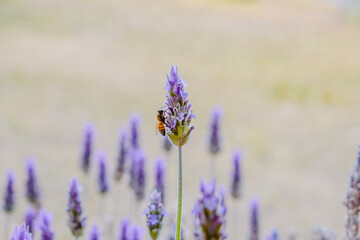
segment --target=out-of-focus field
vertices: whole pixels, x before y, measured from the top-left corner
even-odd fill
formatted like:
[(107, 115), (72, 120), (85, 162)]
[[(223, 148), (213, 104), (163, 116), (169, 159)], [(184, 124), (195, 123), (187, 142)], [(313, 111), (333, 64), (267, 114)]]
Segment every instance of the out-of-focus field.
[[(330, 2), (309, 0), (261, 0), (252, 2), (226, 1), (105, 0), (49, 1), (1, 0), (0, 7), (0, 182), (3, 187), (7, 168), (14, 170), (17, 176), (17, 209), (11, 225), (20, 224), (27, 204), (24, 198), (24, 159), (30, 156), (37, 160), (44, 207), (55, 215), (54, 226), (57, 240), (71, 239), (70, 232), (66, 226), (66, 208), (68, 184), (72, 176), (81, 177), (79, 162), (83, 123), (92, 121), (96, 130), (96, 149), (103, 149), (107, 152), (112, 177), (117, 149), (117, 132), (128, 124), (129, 115), (136, 110), (142, 117), (140, 142), (148, 156), (148, 194), (153, 184), (153, 163), (155, 157), (163, 155), (160, 138), (154, 134), (154, 121), (156, 110), (163, 105), (165, 98), (163, 87), (171, 64), (178, 64), (181, 74), (188, 84), (187, 90), (197, 118), (191, 140), (184, 148), (184, 211), (187, 227), (192, 228), (191, 212), (194, 200), (199, 196), (199, 179), (208, 177), (210, 157), (207, 151), (207, 134), (210, 110), (215, 103), (224, 107), (223, 132), (223, 150), (217, 159), (218, 183), (228, 189), (231, 153), (236, 147), (244, 151), (244, 196), (239, 203), (237, 224), (233, 222), (234, 209), (229, 198), (228, 232), (232, 240), (246, 238), (248, 231), (248, 204), (253, 195), (261, 199), (261, 231), (262, 237), (274, 227), (279, 229), (281, 238), (285, 238), (291, 229), (296, 229), (300, 239), (310, 238), (314, 226), (327, 226), (342, 236), (345, 210), (342, 204), (360, 136), (360, 24), (346, 19)], [(127, 181), (112, 186), (111, 201), (117, 204), (106, 206), (117, 221), (129, 214), (130, 191), (126, 189)], [(97, 220), (99, 213), (99, 197), (95, 193), (95, 179), (90, 179), (94, 186), (85, 199), (85, 211), (90, 225)], [(176, 191), (176, 175), (172, 175), (169, 183), (168, 212), (175, 210)], [(176, 153), (172, 151), (169, 161), (174, 174)], [(234, 225), (238, 229), (239, 237), (232, 237)], [(145, 217), (138, 217), (139, 223), (145, 226)], [(4, 214), (0, 213), (0, 224), (4, 222)]]

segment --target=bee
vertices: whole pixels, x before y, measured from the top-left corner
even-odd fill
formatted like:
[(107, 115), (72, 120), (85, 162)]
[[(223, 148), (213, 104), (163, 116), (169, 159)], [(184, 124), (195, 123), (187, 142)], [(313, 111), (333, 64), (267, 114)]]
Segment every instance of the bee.
[(165, 136), (166, 130), (165, 125), (165, 121), (164, 110), (158, 110), (156, 118), (156, 135), (158, 131), (159, 132), (160, 132), (162, 136)]

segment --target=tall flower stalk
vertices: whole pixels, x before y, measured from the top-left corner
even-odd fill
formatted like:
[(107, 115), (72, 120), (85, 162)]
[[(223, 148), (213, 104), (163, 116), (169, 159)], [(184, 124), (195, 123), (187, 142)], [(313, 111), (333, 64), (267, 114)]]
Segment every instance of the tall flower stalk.
[(41, 233), (40, 239), (43, 240), (53, 240), (54, 238), (54, 233), (51, 227), (51, 224), (53, 220), (53, 216), (49, 214), (44, 210), (41, 210), (39, 217), (39, 221), (38, 225)]
[(360, 147), (359, 147), (357, 160), (354, 165), (352, 173), (349, 180), (349, 185), (347, 190), (346, 197), (343, 203), (347, 210), (346, 220), (345, 224), (345, 228), (346, 234), (345, 239), (350, 240), (357, 240), (360, 238), (359, 233), (359, 224), (360, 202)]
[(12, 172), (8, 172), (4, 191), (3, 200), (3, 209), (6, 213), (6, 218), (4, 221), (4, 229), (5, 239), (9, 238), (8, 237), (8, 227), (11, 222), (11, 216), (14, 210), (15, 204), (15, 192), (14, 188), (15, 178), (13, 173)]
[(28, 159), (27, 162), (26, 168), (27, 172), (26, 187), (26, 196), (29, 202), (38, 209), (40, 208), (40, 192), (36, 175), (36, 172), (35, 163), (33, 159)]
[(118, 181), (121, 179), (125, 171), (126, 161), (126, 159), (128, 152), (126, 144), (127, 136), (127, 132), (124, 130), (120, 132), (119, 139), (119, 150), (118, 154), (116, 167), (115, 172), (115, 180)]
[(241, 155), (240, 151), (235, 151), (233, 154), (233, 170), (232, 175), (231, 190), (231, 194), (234, 199), (236, 199), (240, 198), (241, 194)]
[(259, 201), (257, 198), (253, 198), (250, 204), (250, 233), (249, 240), (259, 240)]
[(211, 154), (210, 172), (211, 178), (215, 178), (216, 180), (216, 160), (215, 158), (221, 149), (220, 128), (220, 120), (222, 116), (222, 111), (220, 107), (216, 106), (212, 109), (210, 126), (209, 145), (209, 151)]
[(154, 240), (158, 240), (159, 233), (162, 227), (162, 221), (165, 214), (165, 211), (163, 205), (161, 201), (161, 193), (154, 189), (150, 196), (150, 203), (145, 211), (145, 213), (147, 220), (147, 224), (151, 238)]
[(78, 239), (83, 233), (86, 223), (86, 219), (83, 215), (83, 214), (80, 197), (80, 193), (81, 189), (79, 184), (78, 183), (78, 182), (75, 178), (71, 180), (70, 186), (67, 211), (69, 217), (68, 221), (68, 225), (75, 239)]
[(167, 90), (164, 114), (165, 121), (164, 122), (166, 129), (166, 133), (173, 144), (178, 147), (178, 201), (176, 225), (176, 235), (175, 233), (176, 240), (180, 240), (181, 236), (182, 206), (182, 148), (187, 142), (194, 127), (195, 126), (191, 126), (191, 121), (195, 116), (193, 113), (189, 100), (187, 99), (188, 95), (185, 91), (186, 84), (184, 80), (182, 80), (178, 72), (178, 68), (172, 65), (168, 76), (167, 77), (166, 85), (164, 89)]
[(93, 146), (93, 141), (94, 133), (93, 126), (89, 124), (87, 124), (86, 126), (85, 124), (84, 131), (83, 150), (81, 160), (81, 167), (84, 173), (87, 174), (89, 170), (91, 162), (91, 158)]

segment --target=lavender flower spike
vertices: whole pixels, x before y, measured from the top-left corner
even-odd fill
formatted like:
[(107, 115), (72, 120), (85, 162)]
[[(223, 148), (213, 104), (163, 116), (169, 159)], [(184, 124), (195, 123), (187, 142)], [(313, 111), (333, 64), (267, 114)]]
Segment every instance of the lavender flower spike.
[(156, 160), (155, 167), (155, 178), (156, 176), (155, 183), (155, 187), (161, 194), (161, 202), (164, 203), (165, 185), (165, 178), (166, 164), (164, 159), (163, 158), (159, 158)]
[(138, 151), (132, 151), (131, 156), (132, 154), (132, 162), (130, 172), (130, 186), (134, 191), (136, 197), (138, 201), (144, 199), (145, 195), (145, 176), (145, 162), (146, 158), (144, 152), (140, 150), (136, 150)]
[(119, 140), (120, 138), (119, 145), (119, 151), (117, 160), (117, 164), (115, 172), (115, 180), (119, 181), (122, 177), (124, 173), (125, 169), (126, 160), (127, 154), (128, 153), (126, 147), (127, 133), (123, 130), (120, 134)]
[(91, 240), (100, 240), (101, 238), (100, 232), (97, 225), (93, 225), (93, 226), (89, 234), (89, 235), (88, 239)]
[(38, 223), (40, 231), (41, 231), (41, 240), (53, 240), (54, 238), (54, 233), (51, 227), (51, 223), (53, 220), (53, 216), (49, 214), (44, 210), (43, 209), (40, 213), (39, 219), (39, 223)]
[(345, 225), (346, 235), (345, 239), (359, 239), (359, 224), (360, 202), (360, 147), (359, 147), (357, 160), (354, 165), (352, 173), (349, 180), (349, 186), (347, 190), (346, 197), (343, 203), (347, 209), (347, 212)]
[(259, 219), (258, 215), (259, 207), (259, 201), (257, 198), (253, 198), (250, 204), (250, 235), (249, 239), (252, 240), (258, 240), (259, 238)]
[(40, 193), (36, 176), (36, 172), (34, 160), (32, 159), (28, 159), (27, 162), (27, 170), (26, 189), (26, 196), (29, 202), (38, 208), (40, 208)]
[(32, 236), (30, 232), (29, 234), (28, 228), (27, 228), (24, 223), (18, 228), (16, 225), (15, 228), (10, 239), (11, 240), (32, 240)]
[(220, 151), (221, 148), (220, 143), (219, 129), (220, 127), (220, 119), (222, 116), (222, 111), (220, 107), (214, 107), (212, 113), (212, 120), (210, 126), (209, 148), (211, 154), (215, 155), (216, 154)]
[(77, 237), (81, 236), (85, 227), (86, 223), (86, 218), (82, 216), (82, 208), (79, 194), (80, 190), (80, 186), (75, 178), (71, 180), (70, 186), (68, 204), (67, 212), (69, 217), (68, 222), (68, 226), (70, 227), (72, 234), (76, 237)]
[(233, 197), (233, 198), (238, 199), (241, 195), (241, 155), (240, 151), (235, 151), (233, 155), (233, 169), (232, 180), (231, 193)]
[(216, 194), (216, 186), (214, 180), (207, 184), (201, 181), (201, 188), (202, 198), (198, 199), (194, 206), (193, 213), (195, 216), (195, 231), (194, 235), (196, 240), (221, 240), (226, 239), (226, 235), (224, 231), (225, 221), (225, 217), (227, 210), (224, 201), (224, 194)]
[(158, 239), (158, 236), (162, 226), (162, 221), (165, 214), (165, 211), (162, 203), (161, 202), (161, 193), (154, 189), (150, 196), (150, 203), (147, 210), (145, 210), (145, 214), (147, 219), (147, 224), (150, 234), (151, 238), (154, 240)]
[(13, 212), (15, 204), (15, 195), (14, 186), (15, 178), (13, 173), (12, 172), (8, 172), (7, 175), (7, 182), (5, 187), (4, 200), (3, 208), (5, 212), (9, 213)]
[(109, 188), (107, 179), (106, 162), (105, 163), (106, 157), (104, 152), (100, 152), (98, 155), (98, 182), (99, 192), (102, 194), (104, 194), (108, 192)]
[(120, 234), (118, 238), (118, 240), (128, 240), (127, 235), (128, 230), (130, 227), (130, 221), (127, 219), (123, 219), (121, 223), (120, 230)]
[(138, 149), (139, 147), (139, 139), (138, 141), (139, 130), (140, 116), (139, 118), (138, 114), (134, 113), (135, 114), (132, 114), (130, 121), (131, 134), (130, 135), (130, 141), (132, 149)]
[(127, 240), (142, 240), (143, 233), (143, 229), (140, 227), (136, 225), (134, 225), (130, 227), (127, 230)]
[(93, 139), (94, 133), (93, 126), (89, 124), (87, 124), (84, 129), (84, 137), (83, 150), (81, 162), (81, 167), (84, 173), (88, 173), (90, 166), (92, 152), (93, 144)]
[(173, 144), (180, 147), (184, 145), (188, 140), (191, 132), (194, 128), (194, 126), (190, 126), (192, 118), (196, 118), (191, 109), (191, 105), (187, 97), (188, 95), (185, 91), (186, 84), (184, 80), (182, 80), (178, 72), (178, 68), (171, 65), (170, 73), (167, 77), (166, 85), (164, 89), (167, 90), (166, 96), (167, 100), (165, 103), (166, 110), (164, 115), (165, 119), (165, 124), (168, 135)]
[(30, 207), (29, 207), (26, 212), (25, 215), (25, 223), (27, 227), (28, 225), (28, 231), (33, 234), (34, 232), (34, 222), (36, 218), (37, 214), (36, 210), (34, 208)]

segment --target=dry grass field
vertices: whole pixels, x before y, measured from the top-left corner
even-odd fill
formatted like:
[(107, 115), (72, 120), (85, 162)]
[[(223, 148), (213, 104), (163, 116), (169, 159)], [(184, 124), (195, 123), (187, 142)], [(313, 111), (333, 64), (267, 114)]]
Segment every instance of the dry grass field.
[[(96, 131), (96, 148), (107, 152), (112, 177), (117, 150), (117, 135), (120, 128), (127, 127), (131, 112), (138, 112), (142, 118), (140, 143), (148, 155), (147, 165), (148, 173), (147, 194), (153, 185), (153, 165), (155, 157), (164, 155), (161, 146), (161, 138), (153, 133), (156, 110), (162, 106), (165, 99), (164, 84), (171, 64), (178, 64), (181, 76), (188, 84), (187, 90), (197, 118), (194, 122), (196, 128), (189, 142), (184, 148), (184, 211), (186, 224), (190, 231), (187, 239), (191, 239), (192, 218), (190, 213), (195, 199), (199, 196), (199, 180), (208, 179), (210, 156), (207, 150), (207, 140), (210, 110), (215, 103), (225, 109), (222, 124), (223, 148), (217, 159), (218, 184), (228, 189), (231, 154), (236, 147), (244, 152), (244, 196), (237, 205), (238, 222), (233, 223), (234, 207), (229, 197), (228, 233), (231, 240), (247, 238), (248, 232), (248, 205), (252, 196), (259, 196), (261, 203), (261, 234), (263, 238), (274, 227), (278, 228), (282, 239), (295, 228), (299, 239), (310, 239), (313, 227), (326, 225), (342, 237), (345, 210), (342, 204), (360, 136), (360, 23), (347, 18), (330, 2), (323, 0), (256, 0), (252, 1), (220, 0), (147, 0), (72, 0), (0, 0), (0, 184), (4, 185), (6, 169), (15, 171), (18, 203), (11, 225), (21, 224), (27, 204), (24, 197), (25, 158), (34, 157), (37, 161), (44, 208), (54, 213), (54, 226), (57, 240), (72, 239), (66, 224), (66, 210), (68, 184), (73, 175), (84, 181), (79, 168), (83, 124), (92, 121)], [(117, 222), (128, 215), (132, 196), (125, 179), (118, 185), (112, 181), (110, 197), (104, 206)], [(90, 226), (99, 220), (100, 202), (96, 187), (93, 168), (89, 181), (93, 186), (84, 196), (85, 211)], [(174, 148), (168, 158), (171, 175), (168, 184), (167, 208), (170, 213), (175, 209), (176, 191), (176, 153)], [(0, 236), (3, 236), (5, 213), (0, 213)], [(145, 227), (145, 217), (138, 215), (137, 222)], [(238, 229), (238, 237), (232, 235), (234, 226)], [(142, 201), (141, 212), (147, 201)]]

